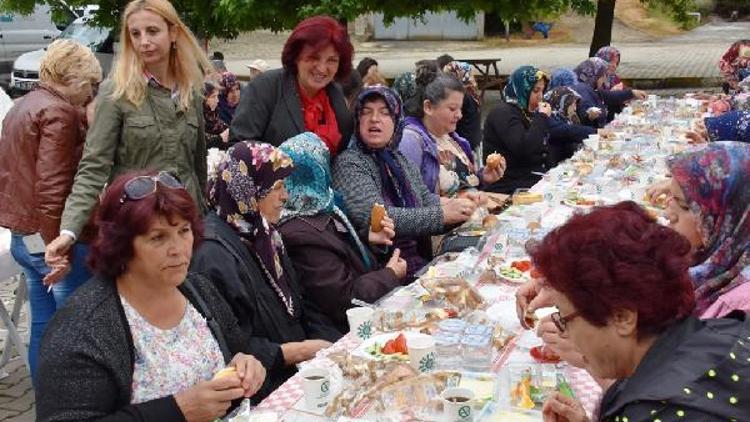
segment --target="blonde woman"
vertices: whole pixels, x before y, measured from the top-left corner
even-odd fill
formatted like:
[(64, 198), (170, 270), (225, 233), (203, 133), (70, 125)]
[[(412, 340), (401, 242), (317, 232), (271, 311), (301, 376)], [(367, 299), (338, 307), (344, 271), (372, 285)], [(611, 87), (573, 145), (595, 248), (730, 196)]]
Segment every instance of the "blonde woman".
[(17, 101), (8, 112), (0, 139), (0, 225), (12, 230), (11, 253), (25, 273), (29, 296), (31, 315), (31, 330), (28, 360), (35, 386), (39, 342), (48, 321), (71, 293), (91, 276), (85, 266), (88, 249), (85, 243), (77, 242), (73, 248), (72, 271), (50, 290), (43, 283), (43, 277), (50, 271), (44, 261), (44, 246), (58, 235), (60, 218), (65, 201), (70, 191), (83, 148), (86, 130), (83, 106), (91, 100), (95, 88), (101, 80), (102, 70), (91, 50), (71, 40), (57, 40), (49, 46), (40, 64), (40, 83), (37, 88)]
[(123, 14), (121, 25), (121, 50), (110, 80), (104, 83), (96, 100), (95, 119), (88, 133), (82, 160), (62, 216), (60, 235), (46, 247), (46, 262), (54, 269), (46, 279), (49, 284), (60, 279), (69, 266), (67, 253), (91, 215), (99, 194), (108, 181), (128, 170), (157, 169), (171, 172), (178, 176), (197, 203), (203, 206), (203, 190), (206, 180), (206, 144), (200, 91), (205, 75), (212, 67), (193, 35), (181, 20), (171, 3), (166, 0), (134, 0), (129, 3)]

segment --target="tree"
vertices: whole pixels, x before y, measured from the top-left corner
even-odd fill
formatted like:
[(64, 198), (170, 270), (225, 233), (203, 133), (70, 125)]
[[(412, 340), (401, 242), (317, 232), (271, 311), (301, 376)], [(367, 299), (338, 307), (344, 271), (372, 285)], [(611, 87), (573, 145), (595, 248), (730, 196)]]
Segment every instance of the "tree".
[[(589, 56), (592, 58), (601, 47), (610, 45), (614, 16), (616, 0), (598, 0), (595, 21), (595, 26), (590, 48)], [(687, 9), (693, 5), (692, 0), (639, 0), (648, 7), (657, 5), (668, 8), (676, 20), (684, 24), (688, 20)]]

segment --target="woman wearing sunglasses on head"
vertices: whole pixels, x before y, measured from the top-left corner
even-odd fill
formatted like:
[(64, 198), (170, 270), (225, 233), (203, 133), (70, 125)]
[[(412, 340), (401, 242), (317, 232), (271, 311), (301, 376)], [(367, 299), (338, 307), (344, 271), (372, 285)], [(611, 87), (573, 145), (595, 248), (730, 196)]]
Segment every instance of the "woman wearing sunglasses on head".
[[(233, 400), (254, 396), (264, 382), (266, 369), (252, 356), (253, 342), (239, 327), (230, 308), (210, 281), (188, 272), (191, 256), (201, 237), (202, 227), (199, 211), (184, 186), (172, 174), (139, 172), (120, 176), (104, 193), (97, 215), (98, 237), (92, 246), (90, 263), (97, 276), (80, 288), (50, 322), (40, 352), (39, 384), (36, 393), (37, 421), (150, 420), (212, 421), (225, 415)], [(235, 368), (229, 375), (212, 379), (224, 367)]]
[[(598, 421), (646, 421), (661, 420), (718, 421), (750, 419), (750, 350), (746, 342), (750, 332), (750, 321), (745, 313), (734, 313), (723, 319), (700, 320), (692, 316), (696, 299), (688, 270), (691, 246), (688, 240), (672, 229), (659, 224), (642, 208), (631, 202), (598, 208), (586, 215), (578, 214), (545, 237), (530, 253), (535, 268), (543, 275), (548, 301), (560, 311), (551, 318), (556, 327), (582, 355), (583, 364), (594, 377), (615, 380), (602, 399)], [(551, 396), (543, 408), (545, 421), (589, 421), (578, 401), (557, 393)]]
[(67, 253), (91, 215), (98, 196), (105, 184), (124, 171), (153, 168), (168, 170), (178, 175), (199, 206), (203, 207), (203, 193), (206, 177), (206, 146), (202, 100), (200, 91), (203, 87), (204, 74), (212, 68), (200, 46), (168, 0), (134, 0), (129, 3), (122, 16), (119, 57), (109, 80), (104, 83), (96, 100), (95, 119), (87, 135), (86, 144), (71, 193), (66, 202), (60, 226), (60, 235), (46, 247), (46, 262), (53, 269), (47, 280), (54, 283), (67, 269)]

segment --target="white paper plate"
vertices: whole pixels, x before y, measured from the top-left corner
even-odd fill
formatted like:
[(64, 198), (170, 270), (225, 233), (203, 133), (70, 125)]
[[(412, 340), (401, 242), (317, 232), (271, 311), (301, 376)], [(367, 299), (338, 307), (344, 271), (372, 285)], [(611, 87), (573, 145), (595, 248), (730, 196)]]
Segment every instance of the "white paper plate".
[[(394, 339), (401, 333), (405, 334), (408, 349), (410, 342), (418, 338), (429, 338), (430, 336), (425, 334), (409, 331), (404, 331), (402, 332), (395, 332), (377, 335), (364, 341), (355, 349), (350, 353), (353, 355), (362, 357), (373, 360), (383, 360), (383, 357), (376, 357), (367, 352), (367, 349), (376, 343), (378, 343), (383, 347), (387, 341)], [(408, 360), (404, 361), (408, 363)]]

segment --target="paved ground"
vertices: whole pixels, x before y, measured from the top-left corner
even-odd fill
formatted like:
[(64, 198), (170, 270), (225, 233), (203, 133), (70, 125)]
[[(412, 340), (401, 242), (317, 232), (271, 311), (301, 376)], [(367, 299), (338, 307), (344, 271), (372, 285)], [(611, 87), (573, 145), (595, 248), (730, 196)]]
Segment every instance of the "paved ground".
[[(742, 35), (750, 32), (750, 22), (731, 23), (714, 22), (678, 36), (656, 40), (640, 40), (630, 37), (619, 42), (616, 33), (612, 42), (622, 50), (622, 63), (619, 70), (621, 76), (627, 79), (691, 78), (719, 78), (717, 63), (723, 53), (731, 43)], [(388, 76), (412, 70), (414, 61), (433, 58), (445, 52), (459, 58), (502, 58), (498, 68), (501, 74), (508, 74), (519, 65), (534, 64), (548, 70), (560, 67), (573, 67), (588, 56), (588, 43), (536, 43), (532, 46), (517, 46), (516, 42), (507, 48), (500, 42), (391, 41), (355, 42), (356, 60), (368, 55), (377, 59), (383, 72)], [(234, 41), (215, 44), (211, 47), (227, 52), (227, 62), (229, 69), (241, 75), (249, 74), (244, 64), (256, 58), (263, 58), (273, 67), (280, 66), (280, 52), (288, 33), (275, 34), (263, 31), (246, 34)]]
[[(8, 365), (0, 370), (0, 407), (0, 420), (11, 422), (31, 422), (35, 421), (34, 400), (34, 395), (28, 370), (23, 364), (21, 359), (16, 356), (10, 361)], [(0, 298), (9, 311), (12, 307), (17, 281), (6, 280), (0, 282)], [(21, 322), (22, 335), (25, 339), (26, 333), (26, 321), (25, 312)], [(4, 345), (5, 330), (2, 330), (0, 337), (0, 351)]]

